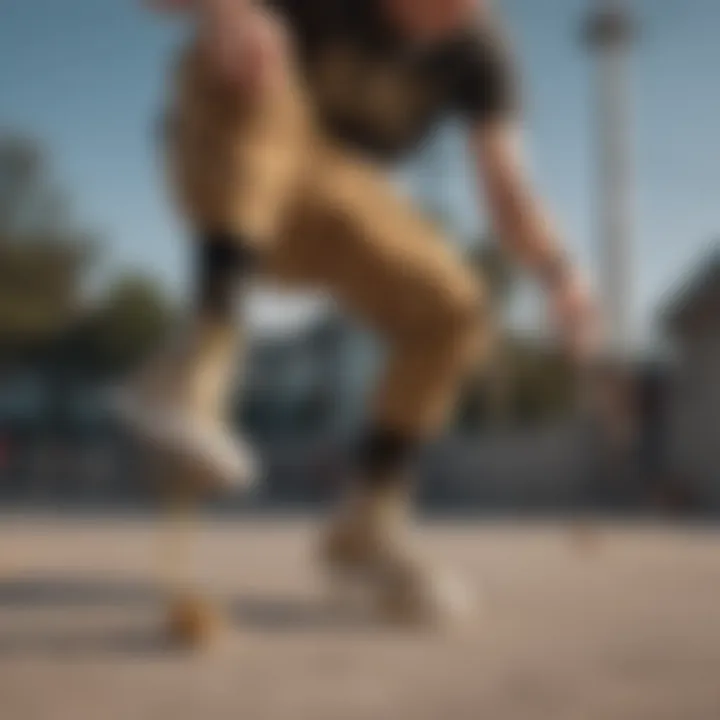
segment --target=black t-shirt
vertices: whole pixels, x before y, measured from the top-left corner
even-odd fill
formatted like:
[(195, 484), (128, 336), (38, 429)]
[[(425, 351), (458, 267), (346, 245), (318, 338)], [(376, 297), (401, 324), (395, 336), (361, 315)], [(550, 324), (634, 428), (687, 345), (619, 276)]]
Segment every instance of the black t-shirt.
[(506, 46), (495, 32), (482, 28), (469, 28), (444, 42), (418, 49), (402, 38), (384, 18), (378, 0), (267, 0), (270, 6), (281, 14), (289, 26), (299, 52), (309, 89), (321, 120), (331, 135), (361, 150), (390, 160), (407, 153), (426, 137), (440, 117), (456, 111), (475, 125), (512, 114), (516, 104), (514, 75)]

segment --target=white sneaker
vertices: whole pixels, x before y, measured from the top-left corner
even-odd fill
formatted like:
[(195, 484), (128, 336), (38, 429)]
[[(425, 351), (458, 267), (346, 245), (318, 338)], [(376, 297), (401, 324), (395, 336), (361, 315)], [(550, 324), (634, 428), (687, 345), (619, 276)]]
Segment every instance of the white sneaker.
[(463, 622), (473, 616), (475, 604), (471, 593), (459, 580), (448, 573), (441, 573), (418, 560), (409, 542), (394, 528), (378, 528), (376, 524), (361, 518), (356, 522), (346, 516), (342, 516), (330, 526), (321, 543), (321, 556), (326, 567), (330, 572), (337, 600), (349, 599), (356, 605), (368, 605), (372, 614), (380, 619), (400, 626), (445, 627)]
[(469, 590), (457, 577), (417, 563), (408, 558), (391, 569), (386, 568), (376, 585), (375, 610), (381, 618), (394, 624), (427, 627), (449, 627), (464, 623), (471, 618), (475, 611), (475, 602)]
[(122, 389), (113, 396), (112, 403), (116, 414), (125, 425), (142, 439), (192, 464), (200, 473), (203, 479), (202, 485), (214, 491), (237, 491), (250, 489), (258, 480), (260, 467), (250, 446), (220, 422), (213, 422), (188, 412), (187, 408), (156, 399), (148, 400), (133, 387)]

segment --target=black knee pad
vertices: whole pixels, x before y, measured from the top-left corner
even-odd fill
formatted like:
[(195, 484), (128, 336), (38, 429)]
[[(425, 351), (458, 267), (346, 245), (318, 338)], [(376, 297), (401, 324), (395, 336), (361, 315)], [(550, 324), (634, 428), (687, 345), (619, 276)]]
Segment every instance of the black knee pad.
[(386, 428), (374, 427), (368, 430), (362, 439), (357, 450), (356, 464), (360, 475), (360, 481), (364, 484), (372, 486), (386, 485), (400, 480), (399, 476), (414, 460), (420, 444), (418, 440)]
[(232, 314), (237, 294), (244, 280), (255, 268), (257, 261), (257, 251), (247, 239), (236, 234), (224, 232), (210, 232), (201, 234), (197, 246), (197, 302), (202, 311), (212, 315), (224, 317)]

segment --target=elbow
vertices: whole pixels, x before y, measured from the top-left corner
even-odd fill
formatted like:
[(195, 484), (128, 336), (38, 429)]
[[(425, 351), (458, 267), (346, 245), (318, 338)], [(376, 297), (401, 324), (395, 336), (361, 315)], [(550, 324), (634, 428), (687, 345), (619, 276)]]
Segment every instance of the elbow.
[(491, 193), (489, 197), (490, 212), (495, 232), (504, 243), (514, 248), (523, 244), (524, 239), (527, 235), (526, 231), (528, 222), (527, 206), (516, 195), (505, 193)]

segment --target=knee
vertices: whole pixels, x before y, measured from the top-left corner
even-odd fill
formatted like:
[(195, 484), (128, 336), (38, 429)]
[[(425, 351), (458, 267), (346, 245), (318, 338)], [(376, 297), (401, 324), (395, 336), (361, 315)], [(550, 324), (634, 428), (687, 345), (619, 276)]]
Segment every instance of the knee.
[(448, 285), (440, 295), (437, 310), (437, 323), (439, 333), (448, 332), (449, 334), (465, 336), (476, 331), (482, 320), (486, 305), (482, 288), (471, 277)]
[(487, 333), (487, 320), (488, 308), (484, 292), (477, 282), (469, 280), (456, 283), (444, 293), (438, 305), (434, 336), (435, 341), (444, 352), (451, 352), (463, 365), (479, 352)]

